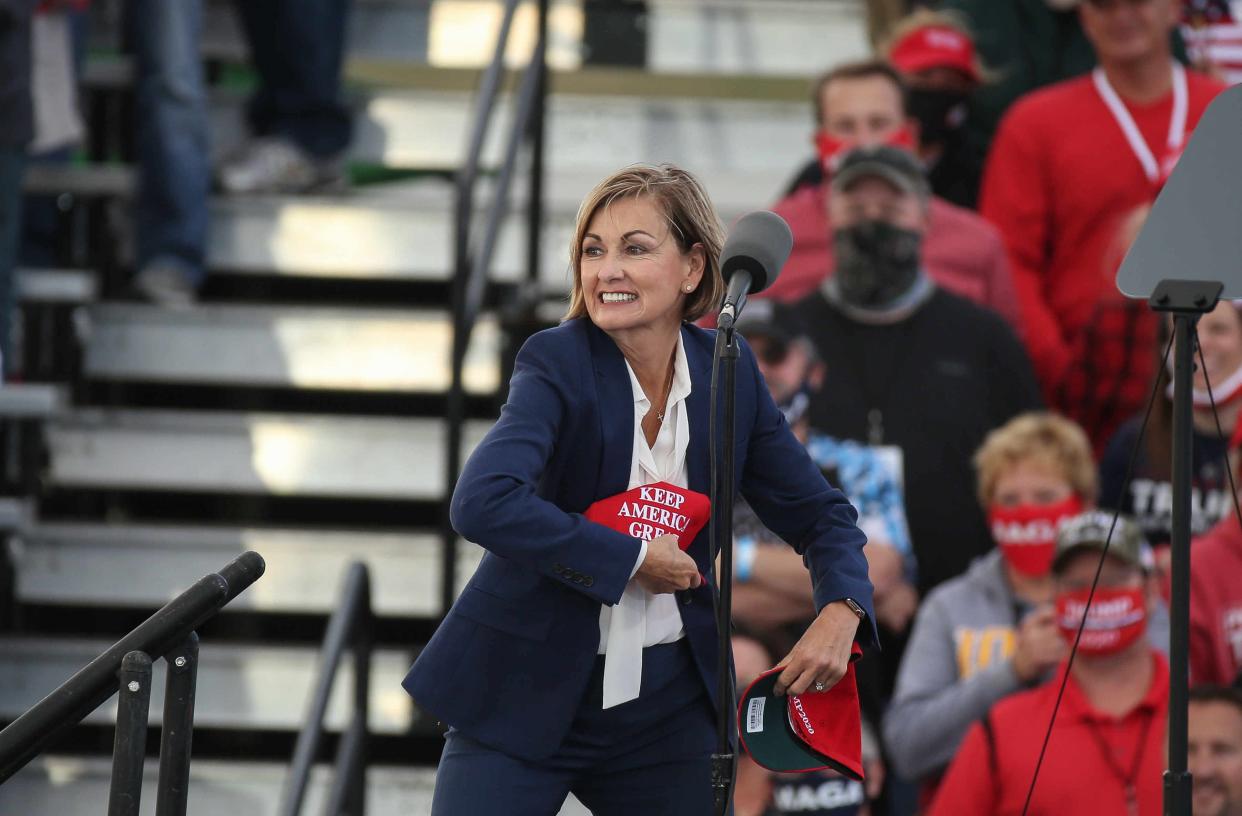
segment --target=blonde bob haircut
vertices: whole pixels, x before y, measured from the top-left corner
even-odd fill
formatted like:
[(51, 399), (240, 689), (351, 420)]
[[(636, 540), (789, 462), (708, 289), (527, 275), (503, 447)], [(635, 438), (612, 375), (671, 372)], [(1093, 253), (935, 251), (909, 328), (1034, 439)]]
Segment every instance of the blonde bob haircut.
[(1089, 506), (1095, 502), (1098, 493), (1097, 474), (1088, 437), (1078, 424), (1060, 415), (1048, 412), (1030, 412), (1018, 416), (988, 434), (974, 458), (978, 479), (978, 496), (984, 509), (991, 505), (999, 478), (1018, 463), (1032, 461), (1041, 463), (1063, 476), (1077, 496)]
[(682, 320), (693, 322), (722, 303), (725, 291), (720, 265), (720, 256), (724, 241), (724, 228), (716, 211), (698, 180), (688, 172), (671, 164), (652, 165), (636, 164), (627, 167), (600, 182), (585, 199), (579, 209), (570, 250), (570, 267), (572, 271), (572, 289), (569, 307), (564, 320), (588, 316), (581, 278), (581, 262), (582, 244), (590, 222), (597, 212), (620, 199), (647, 197), (659, 207), (682, 254), (688, 253), (697, 243), (703, 246), (705, 264), (703, 275), (696, 289), (685, 296)]

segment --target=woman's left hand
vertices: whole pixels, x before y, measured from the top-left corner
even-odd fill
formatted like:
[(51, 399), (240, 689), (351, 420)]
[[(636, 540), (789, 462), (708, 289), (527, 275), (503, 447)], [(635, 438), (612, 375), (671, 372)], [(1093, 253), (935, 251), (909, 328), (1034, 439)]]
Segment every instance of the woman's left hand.
[(800, 695), (815, 687), (816, 682), (824, 685), (820, 691), (833, 687), (845, 674), (851, 655), (852, 646), (860, 620), (854, 611), (842, 600), (828, 604), (823, 608), (785, 659), (777, 665), (785, 667), (773, 689), (778, 696), (788, 693)]

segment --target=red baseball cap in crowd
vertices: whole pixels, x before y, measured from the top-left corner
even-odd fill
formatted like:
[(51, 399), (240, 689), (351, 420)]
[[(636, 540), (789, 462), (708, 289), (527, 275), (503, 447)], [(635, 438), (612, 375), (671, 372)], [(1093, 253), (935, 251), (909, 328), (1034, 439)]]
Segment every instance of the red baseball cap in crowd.
[(809, 691), (801, 695), (776, 696), (772, 690), (784, 667), (778, 667), (762, 674), (749, 686), (741, 698), (738, 711), (738, 728), (743, 746), (757, 764), (771, 771), (784, 772), (802, 772), (831, 769), (856, 780), (863, 780), (861, 719), (854, 664), (862, 649), (854, 643), (852, 658), (845, 676), (833, 687), (822, 692)]
[(913, 30), (895, 42), (890, 49), (889, 59), (895, 68), (906, 74), (918, 72), (933, 68), (948, 68), (960, 71), (973, 82), (979, 82), (980, 78), (976, 65), (974, 43), (968, 35), (952, 27), (940, 25), (928, 25)]

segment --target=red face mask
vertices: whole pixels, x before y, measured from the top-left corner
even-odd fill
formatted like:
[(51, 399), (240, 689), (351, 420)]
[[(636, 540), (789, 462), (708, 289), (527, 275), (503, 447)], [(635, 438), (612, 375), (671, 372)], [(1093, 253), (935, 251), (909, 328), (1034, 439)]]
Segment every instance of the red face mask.
[[(814, 140), (820, 162), (825, 174), (830, 176), (834, 171), (842, 156), (859, 144), (857, 140), (839, 139), (820, 129), (814, 134)], [(883, 140), (883, 144), (902, 148), (913, 152), (915, 148), (913, 136), (908, 126), (904, 124)]]
[(1078, 496), (1072, 495), (1063, 501), (1045, 505), (1022, 505), (1014, 507), (991, 507), (988, 520), (993, 537), (1007, 562), (1019, 573), (1035, 577), (1046, 575), (1051, 569), (1057, 532), (1062, 521), (1083, 511), (1082, 502)]
[[(1146, 632), (1147, 614), (1143, 588), (1117, 589), (1100, 587), (1096, 590), (1078, 648), (1080, 653), (1099, 656), (1115, 654), (1133, 643)], [(1059, 593), (1056, 600), (1057, 625), (1066, 641), (1072, 646), (1085, 611), (1089, 589)]]

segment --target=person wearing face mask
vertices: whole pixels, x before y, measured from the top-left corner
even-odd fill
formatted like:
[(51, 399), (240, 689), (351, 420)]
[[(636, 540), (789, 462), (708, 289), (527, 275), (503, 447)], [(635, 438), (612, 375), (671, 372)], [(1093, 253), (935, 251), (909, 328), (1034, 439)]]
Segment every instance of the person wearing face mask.
[(1064, 387), (1075, 374), (1109, 359), (1081, 357), (1079, 339), (1092, 328), (1100, 303), (1116, 300), (1115, 267), (1109, 262), (1120, 228), (1137, 208), (1152, 201), (1173, 170), (1204, 110), (1224, 86), (1214, 79), (1185, 68), (1174, 58), (1170, 39), (1179, 22), (1179, 0), (1083, 0), (1077, 14), (1100, 63), (1091, 73), (1034, 91), (1014, 104), (1001, 122), (987, 160), (980, 197), (980, 213), (1001, 229), (1022, 308), (1023, 336), (1050, 407), (1081, 421), (1098, 444), (1113, 427), (1098, 433), (1079, 413), (1080, 401)]
[(831, 382), (811, 397), (809, 425), (821, 433), (889, 450), (904, 478), (906, 512), (919, 574), (918, 587), (921, 593), (964, 571), (972, 560), (992, 547), (985, 518), (974, 498), (970, 458), (988, 432), (1018, 414), (1039, 407), (1039, 397), (1029, 362), (1011, 329), (996, 315), (938, 287), (923, 269), (921, 246), (928, 224), (929, 189), (920, 164), (909, 152), (886, 145), (849, 151), (833, 176), (830, 200), (837, 274), (791, 310), (832, 373)]
[[(1064, 816), (1098, 816), (1116, 814), (1156, 816), (1162, 812), (1163, 749), (1169, 692), (1168, 661), (1149, 641), (1155, 599), (1146, 576), (1145, 540), (1137, 526), (1122, 516), (1112, 533), (1102, 568), (1100, 564), (1113, 521), (1112, 514), (1094, 511), (1067, 520), (1059, 530), (1052, 566), (1056, 627), (1066, 645), (1073, 642), (1085, 612), (1086, 622), (1059, 706), (1051, 748), (1046, 752), (1028, 812)], [(944, 779), (931, 808), (929, 816), (1009, 814), (1022, 812), (1066, 668), (1063, 663), (1042, 686), (1001, 699), (982, 720), (971, 726)], [(1101, 574), (1089, 610), (1085, 605), (1098, 566)]]
[[(1092, 505), (1096, 492), (1096, 473), (1087, 436), (1074, 422), (1055, 414), (1040, 412), (1021, 415), (990, 434), (974, 458), (980, 503), (987, 513), (996, 548), (973, 563), (967, 573), (938, 587), (922, 604), (898, 677), (896, 693), (885, 720), (884, 735), (895, 771), (921, 783), (924, 802), (930, 800), (939, 778), (957, 750), (970, 725), (982, 718), (996, 701), (1044, 679), (1067, 652), (1056, 626), (1051, 569), (1057, 532), (1062, 522)], [(1168, 631), (1163, 623), (1152, 632)]]
[[(885, 61), (873, 60), (839, 65), (818, 78), (813, 93), (816, 158), (803, 170), (773, 210), (788, 222), (794, 237), (793, 250), (780, 276), (761, 296), (791, 303), (810, 293), (835, 273), (829, 178), (843, 156), (854, 147), (888, 144), (914, 151), (919, 143), (919, 123), (908, 113), (906, 84), (898, 70)], [(931, 279), (948, 290), (1002, 315), (1017, 332), (1020, 320), (1018, 303), (1003, 244), (996, 228), (974, 212), (932, 195), (928, 200), (928, 216), (922, 260)]]
[(918, 122), (919, 156), (927, 167), (931, 188), (935, 194), (956, 205), (975, 208), (985, 152), (983, 147), (972, 139), (966, 128), (974, 93), (990, 76), (976, 54), (975, 44), (968, 26), (956, 14), (919, 9), (896, 24), (884, 49), (888, 59), (901, 74), (909, 89), (907, 103), (911, 117)]
[[(1226, 455), (1228, 438), (1236, 430), (1242, 405), (1242, 301), (1220, 301), (1213, 311), (1200, 318), (1198, 325), (1199, 344), (1207, 365), (1206, 377), (1197, 359), (1193, 382), (1192, 533), (1200, 535), (1234, 511), (1229, 491)], [(1163, 568), (1166, 564), (1172, 524), (1171, 443), (1172, 386), (1168, 366), (1156, 372), (1159, 394), (1141, 444), (1137, 437), (1143, 421), (1141, 413), (1127, 420), (1110, 440), (1100, 461), (1101, 505), (1134, 516), (1157, 551), (1157, 563)], [(1128, 491), (1122, 495), (1123, 482), (1134, 447), (1140, 445)], [(1162, 355), (1169, 336), (1156, 337), (1157, 352)], [(1210, 380), (1212, 394), (1208, 394), (1207, 385)]]
[[(859, 526), (869, 538), (864, 551), (868, 561), (877, 619), (883, 633), (904, 632), (917, 607), (918, 597), (913, 585), (917, 572), (903, 502), (901, 476), (883, 454), (851, 440), (840, 440), (812, 430), (807, 417), (812, 394), (824, 385), (825, 368), (813, 346), (787, 310), (768, 300), (751, 302), (735, 327), (750, 344), (767, 387), (790, 427), (830, 483), (838, 486), (859, 512)], [(737, 502), (734, 523), (735, 540), (733, 618), (748, 629), (779, 639), (789, 627), (798, 633), (813, 613), (811, 587), (802, 558), (766, 528), (744, 501)]]

